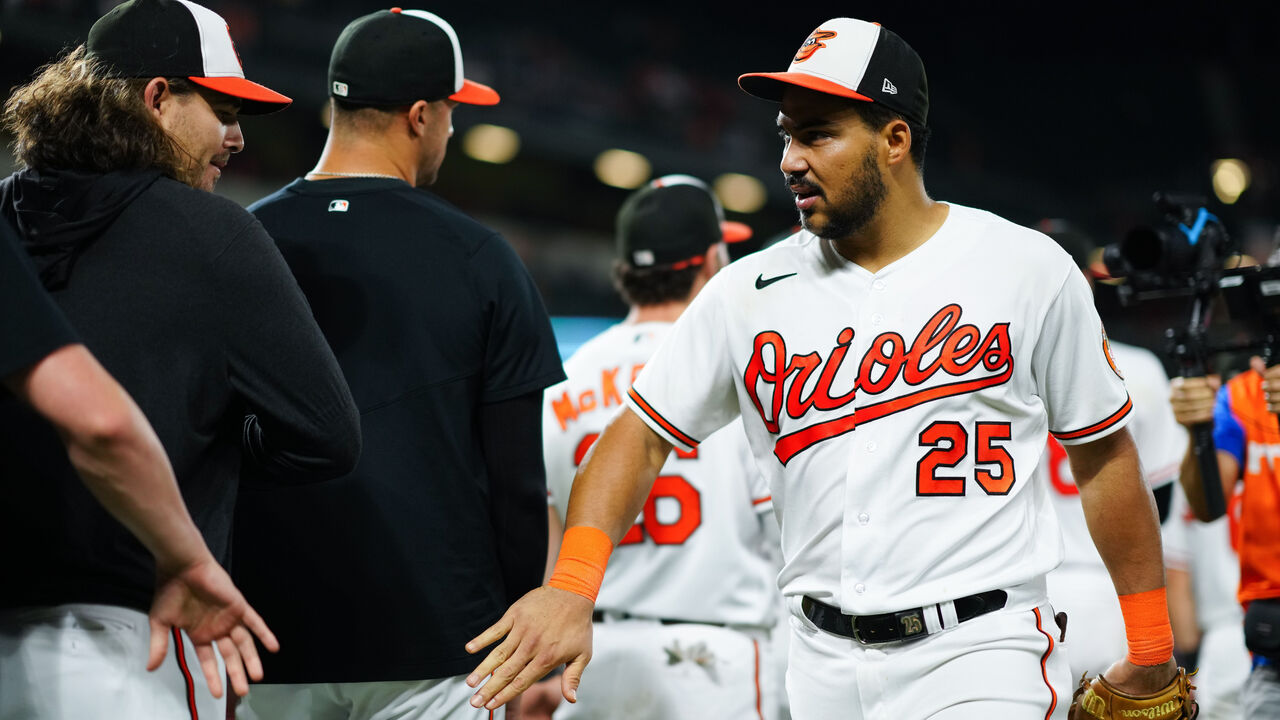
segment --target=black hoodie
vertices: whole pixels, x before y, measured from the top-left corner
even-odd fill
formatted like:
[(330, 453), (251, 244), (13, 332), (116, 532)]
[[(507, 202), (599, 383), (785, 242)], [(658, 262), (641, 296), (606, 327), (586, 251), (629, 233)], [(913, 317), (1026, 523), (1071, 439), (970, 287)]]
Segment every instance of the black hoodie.
[[(224, 562), (242, 454), (282, 483), (339, 477), (354, 467), (360, 448), (360, 421), (345, 380), (299, 289), (271, 239), (252, 216), (234, 203), (150, 172), (95, 174), (27, 170), (0, 181), (0, 213), (19, 231), (45, 285), (89, 349), (134, 398), (155, 429), (170, 458), (189, 509), (215, 556)], [(0, 399), (0, 587), (0, 607), (86, 603), (114, 604), (147, 611), (154, 585), (154, 565), (145, 549), (96, 503), (74, 473), (53, 429), (12, 397)]]

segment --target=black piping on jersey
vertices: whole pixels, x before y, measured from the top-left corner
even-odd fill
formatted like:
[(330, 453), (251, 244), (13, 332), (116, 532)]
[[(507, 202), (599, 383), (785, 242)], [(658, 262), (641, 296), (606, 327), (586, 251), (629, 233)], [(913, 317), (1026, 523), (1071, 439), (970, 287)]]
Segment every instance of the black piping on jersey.
[(701, 442), (683, 432), (659, 413), (632, 387), (628, 390), (628, 394), (642, 410), (660, 425), (665, 430), (687, 446), (696, 448)]

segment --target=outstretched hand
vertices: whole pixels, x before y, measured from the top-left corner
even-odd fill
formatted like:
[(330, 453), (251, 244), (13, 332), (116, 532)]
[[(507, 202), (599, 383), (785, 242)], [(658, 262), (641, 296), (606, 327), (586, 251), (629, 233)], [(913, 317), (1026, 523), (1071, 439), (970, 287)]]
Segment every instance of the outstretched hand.
[(154, 672), (165, 658), (171, 633), (174, 628), (184, 630), (193, 643), (209, 688), (215, 698), (222, 696), (222, 681), (215, 655), (214, 646), (224, 659), (227, 675), (235, 694), (242, 696), (248, 693), (248, 679), (261, 680), (263, 672), (253, 637), (257, 636), (268, 650), (275, 652), (280, 648), (276, 637), (235, 586), (224, 568), (210, 555), (175, 570), (158, 569), (156, 590), (149, 614), (151, 632), (150, 651), (147, 669)]
[(508, 609), (498, 621), (466, 645), (466, 651), (474, 654), (501, 640), (467, 679), (468, 686), (477, 687), (485, 677), (490, 677), (471, 699), (472, 706), (493, 710), (510, 701), (561, 664), (569, 663), (561, 678), (561, 693), (570, 702), (576, 702), (576, 691), (591, 654), (593, 603), (586, 598), (564, 590), (543, 586), (528, 593)]

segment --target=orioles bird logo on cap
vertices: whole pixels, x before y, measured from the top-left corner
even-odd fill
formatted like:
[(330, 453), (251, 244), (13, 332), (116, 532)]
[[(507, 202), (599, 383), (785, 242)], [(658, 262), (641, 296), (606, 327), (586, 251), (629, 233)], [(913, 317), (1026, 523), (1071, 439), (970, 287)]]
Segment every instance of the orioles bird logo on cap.
[(810, 58), (818, 50), (827, 46), (822, 41), (836, 37), (837, 33), (833, 31), (829, 31), (818, 29), (813, 32), (804, 42), (794, 58), (793, 62), (802, 62)]

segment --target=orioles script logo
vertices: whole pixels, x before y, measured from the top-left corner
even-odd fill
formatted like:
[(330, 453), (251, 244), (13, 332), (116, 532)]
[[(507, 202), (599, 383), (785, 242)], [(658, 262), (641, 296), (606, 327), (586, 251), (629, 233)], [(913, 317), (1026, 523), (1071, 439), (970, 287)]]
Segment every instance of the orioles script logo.
[[(801, 419), (812, 407), (820, 411), (836, 410), (852, 403), (859, 390), (873, 396), (884, 392), (901, 380), (908, 386), (921, 386), (939, 373), (961, 379), (910, 392), (881, 402), (863, 405), (847, 415), (817, 423), (777, 438), (774, 454), (784, 465), (796, 455), (818, 443), (854, 430), (856, 426), (938, 399), (960, 395), (1003, 384), (1012, 376), (1013, 364), (1007, 323), (996, 323), (984, 334), (973, 324), (959, 324), (963, 309), (952, 303), (933, 314), (909, 345), (899, 333), (885, 332), (876, 337), (859, 363), (853, 386), (843, 393), (833, 394), (832, 385), (847, 356), (855, 332), (850, 327), (841, 330), (829, 355), (825, 359), (817, 352), (789, 356), (783, 337), (776, 331), (765, 331), (756, 336), (752, 355), (744, 372), (745, 388), (768, 431), (778, 435), (783, 411), (792, 419)], [(816, 373), (817, 379), (806, 395), (806, 388)]]
[(829, 31), (818, 29), (813, 32), (804, 42), (793, 59), (794, 63), (802, 62), (808, 59), (818, 50), (827, 46), (822, 41), (836, 37), (837, 33), (833, 31)]

